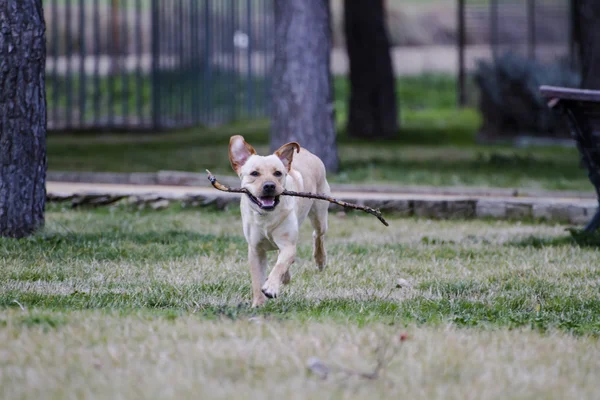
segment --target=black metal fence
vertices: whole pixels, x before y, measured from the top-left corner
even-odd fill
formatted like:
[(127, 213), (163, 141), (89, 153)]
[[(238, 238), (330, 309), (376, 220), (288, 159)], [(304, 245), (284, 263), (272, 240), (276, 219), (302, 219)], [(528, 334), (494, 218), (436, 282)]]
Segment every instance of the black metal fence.
[(178, 128), (202, 124), (213, 125), (241, 118), (252, 118), (266, 115), (268, 111), (269, 72), (273, 55), (273, 23), (272, 0), (43, 0), (47, 27), (47, 59), (46, 78), (48, 113), (48, 129), (53, 130), (78, 130), (103, 129), (120, 130)]
[(572, 17), (572, 0), (458, 0), (458, 22), (459, 74), (459, 103), (463, 104), (467, 102), (468, 87), (467, 74), (474, 69), (478, 60), (494, 60), (504, 53), (511, 52), (546, 63), (561, 61), (569, 62), (574, 68), (576, 63), (575, 54), (573, 50)]

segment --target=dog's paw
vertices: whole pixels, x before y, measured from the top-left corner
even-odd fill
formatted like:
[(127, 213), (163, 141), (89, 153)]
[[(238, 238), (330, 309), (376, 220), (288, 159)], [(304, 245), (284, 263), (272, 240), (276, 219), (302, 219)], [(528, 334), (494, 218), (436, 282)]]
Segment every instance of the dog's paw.
[(255, 296), (252, 303), (252, 308), (255, 308), (263, 306), (267, 300), (267, 297), (262, 293), (260, 293), (260, 296)]
[(278, 282), (273, 282), (276, 280), (272, 279), (268, 279), (262, 287), (262, 293), (268, 298), (277, 298), (279, 294), (279, 286), (280, 286)]

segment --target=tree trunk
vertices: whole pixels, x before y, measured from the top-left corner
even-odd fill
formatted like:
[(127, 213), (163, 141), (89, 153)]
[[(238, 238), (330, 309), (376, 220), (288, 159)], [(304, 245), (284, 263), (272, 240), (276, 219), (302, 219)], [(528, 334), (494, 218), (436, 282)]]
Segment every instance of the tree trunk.
[(338, 167), (338, 158), (335, 135), (333, 96), (330, 63), (331, 37), (329, 0), (276, 0), (274, 4), (275, 18), (275, 56), (273, 70), (272, 87), (273, 117), (271, 127), (271, 146), (273, 150), (290, 141), (295, 141), (321, 158), (328, 171), (336, 171)]
[(42, 5), (42, 0), (0, 0), (0, 236), (21, 237), (31, 234), (44, 223), (46, 156), (46, 111), (45, 88), (45, 57), (46, 49), (45, 26)]
[(600, 90), (600, 1), (596, 0), (575, 0), (575, 36), (579, 46), (579, 53), (581, 66), (582, 88)]
[(359, 138), (389, 138), (395, 136), (398, 131), (398, 114), (395, 90), (395, 78), (390, 53), (390, 44), (386, 28), (385, 7), (383, 0), (346, 0), (344, 4), (344, 25), (347, 51), (349, 59), (350, 83), (349, 115), (347, 130), (349, 136)]

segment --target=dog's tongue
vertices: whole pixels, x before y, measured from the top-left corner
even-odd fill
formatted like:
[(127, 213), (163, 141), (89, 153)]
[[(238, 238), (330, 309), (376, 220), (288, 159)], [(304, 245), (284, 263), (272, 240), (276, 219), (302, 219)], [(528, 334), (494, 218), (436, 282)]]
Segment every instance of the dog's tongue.
[(274, 206), (275, 202), (275, 198), (271, 197), (261, 197), (260, 200), (263, 207), (270, 207)]

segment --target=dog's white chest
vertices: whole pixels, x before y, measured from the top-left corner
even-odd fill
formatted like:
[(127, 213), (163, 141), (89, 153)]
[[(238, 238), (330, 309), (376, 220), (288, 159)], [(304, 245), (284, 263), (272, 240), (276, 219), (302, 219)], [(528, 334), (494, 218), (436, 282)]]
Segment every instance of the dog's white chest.
[(244, 215), (244, 234), (249, 244), (259, 246), (267, 250), (278, 250), (282, 242), (287, 242), (287, 238), (296, 237), (298, 226), (295, 213), (293, 209), (288, 209), (282, 208), (271, 212), (260, 213), (253, 211)]

